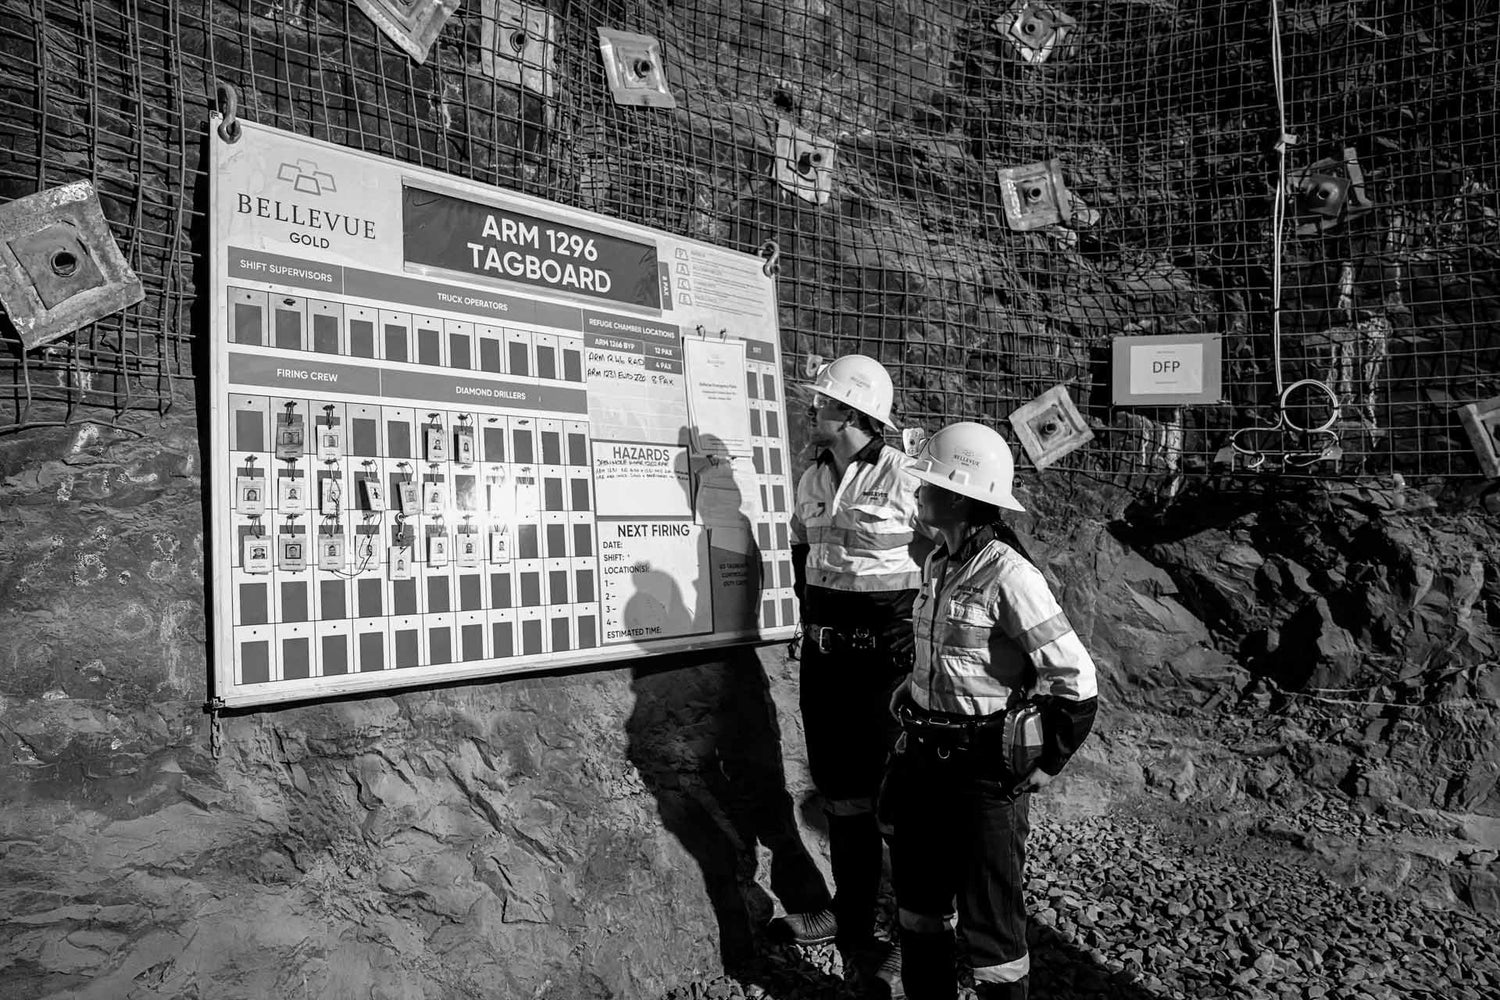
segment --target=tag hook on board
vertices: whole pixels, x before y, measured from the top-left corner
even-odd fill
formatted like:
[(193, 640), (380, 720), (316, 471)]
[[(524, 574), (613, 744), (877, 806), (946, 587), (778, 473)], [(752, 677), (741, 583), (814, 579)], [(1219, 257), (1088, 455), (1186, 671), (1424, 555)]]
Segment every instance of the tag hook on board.
[(759, 249), (759, 255), (766, 259), (762, 269), (767, 276), (774, 277), (779, 274), (779, 260), (782, 253), (778, 243), (774, 240), (766, 240)]
[(231, 144), (238, 142), (242, 134), (237, 115), (239, 99), (237, 90), (233, 85), (221, 80), (215, 80), (216, 92), (223, 118), (217, 128), (220, 138)]

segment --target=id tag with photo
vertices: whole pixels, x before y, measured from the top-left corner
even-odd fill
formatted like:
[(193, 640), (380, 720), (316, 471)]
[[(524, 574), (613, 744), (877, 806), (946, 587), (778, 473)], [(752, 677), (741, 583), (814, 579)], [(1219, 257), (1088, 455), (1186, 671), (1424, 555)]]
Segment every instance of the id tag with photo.
[(456, 448), (455, 459), (461, 464), (468, 465), (473, 463), (475, 459), (475, 438), (473, 428), (466, 426), (461, 426), (456, 429), (455, 435), (456, 439)]
[(480, 542), (476, 532), (459, 532), (456, 542), (456, 561), (459, 566), (466, 567), (476, 567), (480, 561)]
[(318, 456), (321, 461), (337, 461), (343, 457), (343, 432), (340, 426), (326, 425), (318, 428)]
[(430, 426), (425, 429), (424, 437), (426, 460), (430, 462), (443, 462), (448, 460), (447, 446), (444, 433), (441, 427)]
[(409, 481), (398, 483), (399, 501), (402, 512), (409, 514), (420, 512), (420, 490), (417, 483)]
[(247, 536), (243, 539), (242, 558), (242, 565), (245, 571), (249, 573), (260, 574), (269, 573), (271, 569), (271, 542), (263, 536)]
[(424, 513), (431, 515), (438, 515), (445, 512), (447, 505), (447, 491), (446, 484), (437, 482), (424, 484), (423, 491), (423, 505)]
[(345, 538), (341, 535), (320, 536), (317, 541), (318, 551), (318, 564), (320, 569), (330, 571), (343, 571), (346, 567)]
[(278, 479), (278, 508), (281, 513), (292, 514), (304, 513), (307, 509), (307, 484), (304, 479), (287, 476), (283, 476)]
[(413, 577), (413, 551), (410, 545), (399, 544), (391, 546), (390, 557), (390, 577), (394, 580), (407, 580)]
[(338, 514), (342, 502), (342, 483), (340, 478), (325, 478), (320, 480), (320, 512), (326, 515)]
[(504, 563), (510, 561), (510, 539), (509, 532), (504, 529), (490, 532), (490, 562), (495, 563)]
[(356, 536), (353, 552), (356, 572), (362, 572), (380, 565), (379, 555), (380, 551), (376, 534), (364, 533)]
[(449, 537), (445, 534), (428, 536), (427, 555), (427, 560), (430, 568), (439, 568), (447, 566), (449, 555)]
[(385, 510), (385, 499), (382, 485), (375, 479), (364, 479), (362, 483), (366, 510), (380, 512)]
[(279, 568), (286, 571), (301, 571), (307, 569), (307, 539), (301, 535), (282, 535), (279, 539)]
[(278, 416), (275, 443), (275, 453), (277, 458), (288, 460), (300, 459), (305, 453), (304, 419), (301, 414)]
[(236, 480), (236, 508), (239, 513), (250, 515), (260, 515), (266, 512), (265, 479), (256, 477), (241, 477)]

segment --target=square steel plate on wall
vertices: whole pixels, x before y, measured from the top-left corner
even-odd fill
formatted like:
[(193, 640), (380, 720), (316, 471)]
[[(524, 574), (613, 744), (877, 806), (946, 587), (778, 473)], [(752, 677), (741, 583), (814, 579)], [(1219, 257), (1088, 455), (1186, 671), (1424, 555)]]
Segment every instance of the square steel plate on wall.
[(1012, 412), (1009, 419), (1013, 429), (1034, 466), (1040, 470), (1081, 447), (1093, 438), (1093, 433), (1067, 393), (1065, 386), (1057, 385)]
[(143, 286), (122, 255), (106, 221), (92, 183), (83, 181), (44, 191), (0, 206), (0, 301), (27, 350), (48, 344), (75, 330), (143, 300)]

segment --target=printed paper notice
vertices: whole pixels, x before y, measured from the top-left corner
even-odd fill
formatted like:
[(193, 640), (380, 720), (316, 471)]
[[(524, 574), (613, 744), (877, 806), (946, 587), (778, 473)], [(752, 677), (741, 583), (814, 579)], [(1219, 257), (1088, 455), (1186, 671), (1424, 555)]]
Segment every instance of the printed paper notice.
[(713, 613), (708, 574), (708, 537), (703, 527), (682, 521), (639, 520), (598, 523), (602, 568), (602, 614), (604, 643), (646, 642), (678, 636), (705, 634), (713, 632)]
[(685, 446), (652, 445), (622, 442), (596, 442), (593, 455), (597, 513), (602, 516), (634, 515), (691, 516), (688, 451)]
[(743, 527), (754, 523), (761, 514), (759, 481), (751, 460), (738, 458), (703, 460), (697, 474), (695, 517), (702, 524), (717, 527)]
[[(688, 403), (695, 449), (698, 454), (713, 456), (750, 456), (752, 452), (748, 398), (745, 379), (746, 361), (744, 341), (700, 340), (688, 338), (683, 341)], [(711, 427), (711, 432), (699, 430)]]
[(727, 315), (774, 324), (774, 300), (767, 297), (761, 290), (764, 280), (763, 273), (757, 265), (712, 249), (693, 246), (677, 248), (672, 279), (678, 290), (678, 307), (693, 305), (716, 316)]
[(1130, 345), (1130, 392), (1134, 395), (1199, 393), (1203, 392), (1204, 370), (1204, 349), (1202, 343), (1163, 343), (1147, 345)]
[(748, 527), (735, 528), (713, 528), (709, 529), (714, 626), (716, 632), (737, 633), (755, 631), (762, 587), (760, 552)]

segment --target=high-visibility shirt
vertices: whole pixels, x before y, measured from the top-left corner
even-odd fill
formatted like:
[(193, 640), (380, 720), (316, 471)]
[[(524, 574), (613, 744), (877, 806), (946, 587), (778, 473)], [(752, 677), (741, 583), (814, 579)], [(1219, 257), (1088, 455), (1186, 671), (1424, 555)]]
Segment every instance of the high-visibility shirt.
[(875, 439), (852, 458), (842, 477), (837, 477), (831, 457), (826, 453), (800, 477), (791, 524), (791, 545), (808, 545), (805, 571), (806, 585), (856, 593), (914, 590), (920, 581), (921, 570), (909, 551), (916, 523), (915, 493), (918, 483), (907, 471), (913, 461), (902, 452)]
[(1049, 734), (1062, 741), (1051, 762), (1044, 757), (1043, 767), (1053, 773), (1086, 736), (1096, 707), (1097, 685), (1095, 664), (1058, 603), (1041, 571), (990, 528), (981, 528), (952, 553), (942, 544), (928, 558), (913, 609), (916, 656), (909, 695), (923, 711), (981, 717), (1005, 710), (1015, 697), (1048, 696), (1058, 707), (1053, 728), (1071, 730)]

